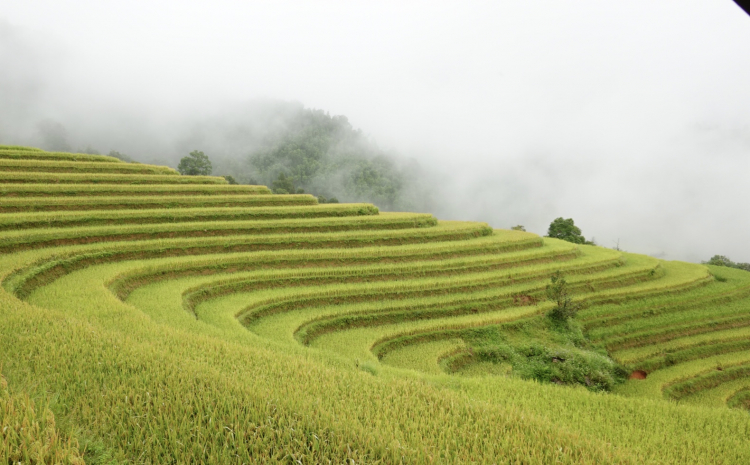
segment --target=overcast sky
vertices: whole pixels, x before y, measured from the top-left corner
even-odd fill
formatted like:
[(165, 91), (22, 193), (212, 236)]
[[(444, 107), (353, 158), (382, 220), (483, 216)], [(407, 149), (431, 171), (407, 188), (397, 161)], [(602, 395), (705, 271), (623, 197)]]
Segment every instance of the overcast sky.
[(131, 1), (5, 1), (0, 9), (0, 143), (21, 142), (40, 119), (51, 118), (71, 127), (107, 128), (151, 125), (188, 112), (259, 98), (289, 100), (344, 116), (384, 146), (419, 161), (441, 180), (440, 218), (485, 220), (497, 228), (520, 224), (543, 235), (551, 219), (572, 216), (585, 235), (610, 248), (618, 240), (624, 250), (695, 262), (722, 253), (737, 261), (750, 261), (750, 18), (730, 0), (636, 0), (625, 2), (598, 0), (528, 0), (481, 2), (325, 2)]

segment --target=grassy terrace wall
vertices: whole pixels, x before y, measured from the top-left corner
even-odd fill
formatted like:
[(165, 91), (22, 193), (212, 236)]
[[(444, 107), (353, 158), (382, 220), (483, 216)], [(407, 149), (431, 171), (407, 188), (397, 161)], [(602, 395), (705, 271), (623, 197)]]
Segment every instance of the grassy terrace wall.
[[(429, 214), (381, 212), (369, 204), (319, 204), (311, 195), (273, 195), (263, 186), (229, 186), (222, 178), (181, 176), (168, 168), (126, 163), (109, 157), (47, 152), (31, 148), (0, 146), (0, 461), (38, 463), (279, 463), (750, 463), (748, 400), (750, 396), (750, 272), (653, 259), (591, 246), (579, 246), (518, 231), (495, 230), (482, 223), (438, 221)], [(543, 298), (550, 275), (563, 271), (582, 310), (567, 329), (551, 327), (544, 314), (554, 305)], [(587, 362), (586, 378), (553, 378), (558, 384), (525, 379), (532, 359), (538, 368), (567, 374), (574, 363)], [(598, 380), (591, 366), (646, 378), (614, 382), (611, 392), (595, 392)]]

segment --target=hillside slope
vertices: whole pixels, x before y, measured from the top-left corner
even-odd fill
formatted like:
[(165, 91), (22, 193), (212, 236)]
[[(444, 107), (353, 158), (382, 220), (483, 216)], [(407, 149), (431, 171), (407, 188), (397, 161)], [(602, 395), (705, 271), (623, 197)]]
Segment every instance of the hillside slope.
[[(110, 158), (0, 146), (0, 368), (14, 399), (27, 395), (54, 414), (54, 426), (74, 462), (78, 450), (89, 463), (120, 461), (147, 463), (345, 462), (416, 463), (750, 463), (750, 418), (746, 410), (750, 396), (750, 272), (653, 259), (591, 246), (580, 246), (519, 231), (494, 230), (483, 223), (439, 221), (427, 213), (383, 213), (370, 204), (322, 204), (310, 195), (273, 195), (263, 186), (230, 186), (221, 178), (180, 176), (166, 168), (120, 162)], [(544, 315), (554, 305), (542, 298), (551, 274), (564, 273), (582, 310), (569, 328), (554, 327)], [(0, 456), (14, 461), (19, 439), (3, 434)], [(1, 409), (3, 423), (23, 423), (15, 411)], [(647, 379), (626, 379), (633, 372)]]

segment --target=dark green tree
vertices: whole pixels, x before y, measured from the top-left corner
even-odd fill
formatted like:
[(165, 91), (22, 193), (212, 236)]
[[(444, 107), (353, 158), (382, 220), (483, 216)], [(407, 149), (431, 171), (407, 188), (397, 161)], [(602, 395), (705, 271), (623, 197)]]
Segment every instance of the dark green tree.
[(555, 238), (578, 244), (583, 244), (587, 243), (580, 229), (574, 224), (574, 220), (570, 218), (566, 219), (559, 217), (550, 224), (547, 235), (549, 237)]
[(511, 230), (522, 231), (526, 231), (525, 227), (522, 225), (511, 226)]
[(272, 182), (272, 192), (275, 194), (292, 194), (298, 192), (294, 184), (294, 180), (292, 177), (288, 177), (282, 172), (278, 175), (277, 179)]
[(581, 305), (572, 302), (567, 285), (567, 282), (561, 272), (557, 271), (551, 276), (550, 283), (546, 287), (546, 295), (549, 300), (555, 302), (557, 306), (548, 312), (548, 317), (557, 322), (565, 322), (570, 318), (574, 318)]
[(111, 150), (108, 154), (109, 156), (114, 157), (126, 162), (134, 162), (134, 160), (129, 156), (125, 154), (119, 152), (115, 150)]
[(233, 176), (229, 175), (225, 175), (224, 178), (230, 185), (237, 185), (238, 183)]
[(251, 174), (258, 177), (262, 183), (275, 184), (280, 173), (293, 180), (295, 190), (289, 190), (292, 186), (276, 186), (290, 193), (295, 193), (300, 188), (320, 196), (331, 197), (340, 197), (349, 201), (361, 201), (374, 202), (383, 208), (407, 208), (403, 204), (406, 200), (404, 195), (411, 176), (406, 169), (397, 165), (393, 158), (358, 130), (354, 129), (344, 116), (331, 116), (321, 111), (305, 110), (287, 124), (284, 133), (267, 139), (263, 146), (249, 156), (247, 167), (251, 170)]
[(734, 263), (728, 257), (721, 255), (715, 255), (706, 263), (711, 265), (720, 266), (733, 267)]
[(731, 260), (727, 257), (722, 255), (715, 255), (707, 262), (702, 263), (712, 265), (718, 266), (722, 266), (750, 271), (750, 263), (736, 263)]
[(212, 172), (212, 166), (208, 157), (201, 151), (194, 151), (190, 152), (189, 156), (184, 157), (180, 160), (177, 170), (183, 175), (210, 175)]

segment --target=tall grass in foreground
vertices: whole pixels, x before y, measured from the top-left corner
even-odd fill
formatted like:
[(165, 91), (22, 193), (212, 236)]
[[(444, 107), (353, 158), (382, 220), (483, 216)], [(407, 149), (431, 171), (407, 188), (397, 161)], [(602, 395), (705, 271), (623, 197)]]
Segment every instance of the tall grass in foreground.
[[(65, 426), (87, 425), (80, 437), (84, 448), (94, 445), (99, 437), (110, 458), (150, 463), (222, 463), (265, 462), (340, 463), (345, 461), (394, 463), (515, 461), (526, 463), (630, 463), (625, 454), (598, 441), (579, 437), (510, 409), (474, 404), (470, 399), (406, 379), (386, 382), (357, 371), (336, 369), (322, 362), (249, 345), (239, 345), (155, 324), (113, 302), (102, 301), (74, 317), (23, 304), (4, 305), (1, 316), (6, 333), (1, 346), (3, 357), (17, 361), (8, 367), (17, 386), (57, 393), (52, 408), (69, 423)], [(538, 448), (540, 438), (551, 447)]]
[(77, 441), (71, 438), (65, 438), (56, 427), (55, 418), (52, 412), (44, 406), (40, 407), (25, 393), (18, 395), (10, 395), (6, 381), (0, 374), (0, 463), (7, 464), (56, 464), (61, 463), (75, 465), (83, 465), (82, 455), (79, 450)]

